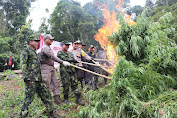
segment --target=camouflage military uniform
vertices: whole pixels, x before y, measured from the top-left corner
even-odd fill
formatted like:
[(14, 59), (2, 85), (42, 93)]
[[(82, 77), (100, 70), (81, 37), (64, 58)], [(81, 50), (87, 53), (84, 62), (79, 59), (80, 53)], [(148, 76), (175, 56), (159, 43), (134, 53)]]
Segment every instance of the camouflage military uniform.
[[(87, 72), (86, 75), (86, 80), (85, 78), (86, 84), (91, 85), (92, 85), (93, 89), (93, 90), (98, 89), (97, 86), (98, 80), (98, 76)], [(88, 68), (90, 70), (96, 72), (98, 72), (98, 67), (93, 66), (89, 65)], [(90, 52), (87, 53), (90, 57), (95, 58), (96, 58), (96, 54), (92, 52)], [(91, 60), (90, 63), (93, 63)]]
[[(76, 72), (75, 68), (71, 67), (67, 66), (69, 67), (65, 67), (64, 65), (60, 65), (60, 71), (61, 79), (63, 86), (63, 90), (64, 98), (67, 99), (68, 99), (68, 95), (69, 89), (70, 84), (71, 84), (71, 88), (72, 90), (75, 94), (79, 93), (77, 81), (76, 83)], [(60, 51), (57, 53), (57, 57), (65, 61), (71, 62), (72, 63), (74, 59), (73, 60), (73, 56), (71, 52), (66, 52)]]
[(36, 92), (38, 95), (41, 99), (45, 105), (47, 109), (48, 112), (52, 112), (54, 110), (52, 98), (50, 93), (45, 84), (43, 83), (41, 73), (41, 68), (39, 59), (34, 49), (33, 51), (32, 48), (28, 47), (27, 48), (23, 50), (20, 56), (21, 67), (24, 81), (25, 83), (25, 94), (24, 103), (21, 110), (21, 115), (23, 111), (27, 110), (29, 105), (30, 105), (34, 98)]

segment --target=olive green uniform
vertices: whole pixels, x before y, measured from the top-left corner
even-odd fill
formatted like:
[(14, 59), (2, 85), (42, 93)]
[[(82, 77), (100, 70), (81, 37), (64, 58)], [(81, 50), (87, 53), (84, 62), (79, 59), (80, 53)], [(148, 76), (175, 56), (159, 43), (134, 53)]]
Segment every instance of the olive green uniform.
[[(69, 88), (70, 84), (71, 86), (72, 91), (76, 94), (79, 93), (78, 86), (76, 79), (76, 72), (75, 68), (69, 66), (65, 67), (64, 65), (60, 65), (60, 71), (61, 79), (63, 86), (63, 90), (64, 98), (67, 99), (68, 99)], [(73, 57), (72, 53), (70, 52), (66, 52), (60, 51), (57, 53), (57, 57), (65, 61), (67, 61), (73, 63), (74, 58)]]
[(23, 105), (21, 111), (21, 113), (26, 110), (27, 110), (29, 105), (30, 105), (34, 98), (36, 92), (41, 99), (45, 105), (47, 109), (48, 112), (52, 112), (54, 110), (52, 98), (50, 93), (43, 81), (42, 79), (41, 72), (41, 67), (39, 59), (36, 52), (35, 51), (37, 50), (32, 50), (32, 48), (28, 47), (27, 48), (23, 50), (20, 56), (21, 67), (24, 81), (25, 83), (25, 96)]

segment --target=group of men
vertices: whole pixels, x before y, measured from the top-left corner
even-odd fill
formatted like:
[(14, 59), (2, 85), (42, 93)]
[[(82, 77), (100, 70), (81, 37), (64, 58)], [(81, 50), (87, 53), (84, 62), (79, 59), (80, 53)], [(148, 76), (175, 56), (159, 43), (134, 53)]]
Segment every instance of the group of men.
[[(82, 61), (92, 62), (92, 59), (95, 58), (94, 49), (93, 51), (94, 45), (90, 46), (89, 50), (90, 50), (88, 54), (86, 54), (83, 50), (83, 46), (85, 45), (81, 42), (75, 41), (72, 43), (73, 48), (72, 52), (69, 52), (68, 50), (70, 43), (67, 41), (62, 41), (62, 50), (57, 53), (57, 56), (55, 56), (50, 47), (51, 44), (54, 39), (50, 34), (47, 34), (43, 37), (44, 41), (44, 45), (42, 48), (40, 53), (38, 55), (36, 52), (37, 47), (39, 39), (35, 39), (34, 37), (31, 37), (28, 42), (28, 47), (23, 50), (21, 54), (20, 59), (21, 66), (23, 77), (25, 84), (25, 96), (23, 105), (21, 109), (20, 116), (21, 117), (25, 117), (28, 113), (28, 106), (30, 105), (34, 98), (35, 92), (39, 96), (45, 105), (49, 118), (58, 118), (58, 116), (55, 112), (54, 106), (51, 93), (51, 91), (54, 97), (54, 103), (58, 105), (62, 104), (61, 103), (60, 94), (60, 87), (56, 74), (54, 66), (54, 61), (60, 63), (60, 76), (62, 84), (65, 104), (69, 103), (68, 97), (70, 84), (73, 92), (76, 97), (76, 103), (83, 106), (84, 104), (80, 97), (81, 97), (81, 93), (79, 89), (78, 88), (78, 82), (80, 82), (81, 86), (82, 89), (83, 87), (83, 83), (88, 86), (93, 85), (93, 89), (96, 90), (97, 88), (96, 84), (98, 80), (98, 77), (95, 77), (94, 81), (92, 81), (92, 74), (85, 73), (85, 72), (79, 69), (76, 69), (69, 65), (73, 64), (77, 65), (77, 66), (85, 68), (83, 64), (79, 62)], [(92, 66), (87, 69), (93, 70)]]

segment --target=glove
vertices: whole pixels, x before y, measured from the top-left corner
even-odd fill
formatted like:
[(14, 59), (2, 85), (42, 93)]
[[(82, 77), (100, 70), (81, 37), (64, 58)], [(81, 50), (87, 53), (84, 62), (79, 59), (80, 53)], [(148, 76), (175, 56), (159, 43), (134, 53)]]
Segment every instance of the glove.
[(65, 66), (70, 66), (70, 63), (66, 61), (63, 61), (62, 65), (63, 64)]
[(94, 62), (98, 65), (100, 65), (99, 62)]
[(12, 68), (14, 68), (14, 64), (13, 63)]

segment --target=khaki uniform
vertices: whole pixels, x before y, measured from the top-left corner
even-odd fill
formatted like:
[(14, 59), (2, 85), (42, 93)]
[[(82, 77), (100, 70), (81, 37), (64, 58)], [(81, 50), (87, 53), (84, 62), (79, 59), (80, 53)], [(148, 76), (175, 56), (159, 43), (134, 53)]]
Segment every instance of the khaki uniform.
[[(90, 60), (90, 58), (83, 50), (79, 49), (75, 50), (72, 50), (72, 52), (73, 56), (76, 61), (83, 61), (83, 59), (88, 60)], [(77, 69), (76, 70), (78, 82), (79, 80), (81, 84), (81, 88), (83, 88), (83, 87), (82, 83), (84, 78), (85, 78), (85, 72), (83, 70)], [(78, 63), (79, 68), (80, 67), (83, 67), (83, 64), (82, 63)]]
[(49, 89), (53, 91), (54, 96), (57, 95), (61, 94), (60, 93), (59, 84), (58, 79), (57, 79), (55, 70), (54, 65), (54, 61), (58, 62), (59, 63), (63, 63), (63, 61), (57, 57), (53, 55), (55, 54), (53, 53), (51, 48), (45, 44), (41, 50), (41, 52), (44, 58), (45, 58), (41, 63), (41, 69), (42, 77), (46, 85)]

